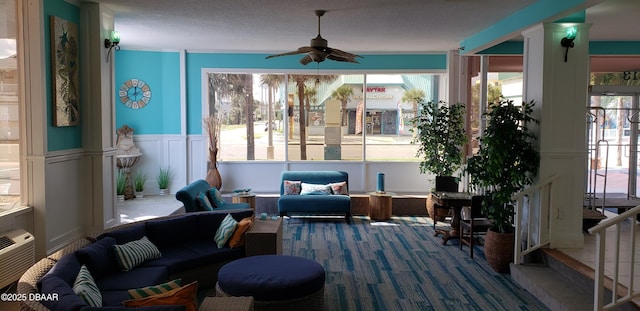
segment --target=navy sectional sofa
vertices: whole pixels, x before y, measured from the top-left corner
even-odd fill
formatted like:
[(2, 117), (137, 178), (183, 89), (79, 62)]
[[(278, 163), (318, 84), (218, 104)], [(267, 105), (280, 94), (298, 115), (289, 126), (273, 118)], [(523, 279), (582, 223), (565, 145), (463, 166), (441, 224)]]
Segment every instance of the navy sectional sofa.
[[(348, 188), (348, 173), (341, 171), (283, 171), (281, 175), (280, 196), (278, 200), (278, 211), (281, 216), (296, 215), (345, 215), (345, 220), (350, 224), (351, 216), (351, 200), (349, 195), (317, 193), (301, 194), (287, 194), (285, 187), (285, 181), (290, 181), (299, 182), (316, 185), (325, 185), (335, 183), (345, 182)], [(348, 189), (344, 190), (348, 193)]]
[[(199, 288), (213, 288), (216, 282), (217, 272), (223, 265), (233, 260), (245, 257), (245, 247), (233, 248), (226, 247), (218, 248), (214, 240), (215, 234), (227, 213), (209, 212), (198, 212), (175, 216), (171, 216), (115, 227), (72, 244), (64, 249), (41, 260), (24, 274), (18, 284), (18, 292), (27, 295), (38, 293), (43, 295), (54, 294), (58, 296), (58, 301), (24, 301), (20, 310), (183, 310), (183, 306), (160, 306), (137, 308), (126, 308), (121, 303), (129, 298), (127, 290), (155, 285), (180, 278), (183, 286), (197, 280)], [(113, 245), (122, 244), (139, 239), (145, 236), (160, 250), (162, 257), (146, 261), (129, 271), (123, 271), (118, 265)], [(102, 295), (103, 308), (91, 308), (73, 292), (72, 285), (83, 263), (87, 267)], [(237, 221), (254, 215), (252, 210), (229, 212)]]

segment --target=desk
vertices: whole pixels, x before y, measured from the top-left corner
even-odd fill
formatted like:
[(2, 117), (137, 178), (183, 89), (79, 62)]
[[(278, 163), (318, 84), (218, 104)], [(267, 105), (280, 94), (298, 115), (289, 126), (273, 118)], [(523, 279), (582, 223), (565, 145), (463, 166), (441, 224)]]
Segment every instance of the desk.
[(443, 236), (443, 245), (446, 245), (447, 241), (451, 239), (460, 239), (459, 232), (458, 232), (461, 215), (461, 211), (462, 207), (471, 205), (471, 195), (463, 192), (433, 192), (433, 198), (436, 203), (444, 207), (453, 209), (453, 215), (451, 223), (451, 230), (436, 229), (435, 236), (442, 234)]

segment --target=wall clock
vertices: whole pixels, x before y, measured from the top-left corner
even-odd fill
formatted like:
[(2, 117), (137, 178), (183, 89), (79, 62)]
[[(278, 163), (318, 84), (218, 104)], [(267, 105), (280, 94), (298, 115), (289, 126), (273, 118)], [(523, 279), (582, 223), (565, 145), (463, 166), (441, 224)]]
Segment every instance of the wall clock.
[(138, 79), (129, 79), (123, 83), (119, 90), (119, 96), (120, 100), (126, 107), (134, 109), (139, 109), (144, 107), (148, 104), (151, 99), (151, 90), (148, 84), (142, 80)]

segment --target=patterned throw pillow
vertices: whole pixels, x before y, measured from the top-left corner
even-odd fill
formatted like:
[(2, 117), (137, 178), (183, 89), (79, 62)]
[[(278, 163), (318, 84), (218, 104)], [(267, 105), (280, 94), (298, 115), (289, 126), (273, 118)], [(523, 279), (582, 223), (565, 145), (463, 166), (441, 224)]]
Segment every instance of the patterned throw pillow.
[(92, 307), (102, 307), (102, 297), (100, 292), (95, 282), (88, 269), (85, 265), (82, 265), (80, 270), (75, 280), (73, 287), (73, 291), (87, 304)]
[(181, 279), (176, 279), (171, 281), (157, 285), (153, 286), (149, 286), (141, 288), (128, 290), (128, 292), (130, 299), (140, 299), (155, 295), (164, 293), (177, 288), (181, 287)]
[(301, 181), (295, 181), (285, 180), (283, 181), (284, 185), (284, 195), (296, 195), (300, 194), (301, 190)]
[(202, 206), (203, 210), (209, 211), (213, 211), (213, 206), (210, 201), (208, 197), (205, 193), (199, 192), (197, 196), (197, 199), (201, 206)]
[(244, 246), (244, 233), (253, 225), (254, 217), (250, 216), (242, 219), (238, 224), (237, 227), (229, 241), (229, 247), (234, 248)]
[(302, 183), (301, 186), (301, 190), (300, 194), (303, 195), (320, 195), (324, 194), (329, 195), (332, 193), (329, 185), (314, 184)]
[(178, 288), (159, 294), (140, 299), (128, 300), (124, 301), (123, 305), (127, 307), (135, 307), (154, 306), (171, 305), (184, 306), (186, 311), (197, 311), (196, 301), (196, 297), (198, 285), (197, 281), (194, 282), (179, 288)]
[(333, 194), (338, 195), (346, 195), (350, 194), (348, 192), (347, 183), (343, 181), (343, 182), (334, 183), (330, 183), (329, 185), (331, 189)]
[(212, 188), (208, 190), (209, 197), (215, 206), (216, 207), (221, 207), (225, 205), (226, 203), (223, 198), (220, 192), (217, 188)]
[(141, 239), (133, 241), (120, 245), (113, 245), (117, 261), (123, 271), (129, 271), (145, 261), (152, 259), (160, 258), (161, 254), (158, 248), (144, 235)]
[(228, 213), (217, 230), (214, 239), (218, 247), (218, 248), (222, 248), (227, 242), (230, 238), (234, 232), (238, 223), (232, 216), (232, 215)]

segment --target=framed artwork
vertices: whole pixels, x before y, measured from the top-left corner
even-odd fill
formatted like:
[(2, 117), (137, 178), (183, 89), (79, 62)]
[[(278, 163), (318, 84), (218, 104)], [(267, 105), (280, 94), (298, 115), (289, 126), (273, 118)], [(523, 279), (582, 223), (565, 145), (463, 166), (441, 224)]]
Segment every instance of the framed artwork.
[(78, 32), (77, 25), (59, 17), (51, 16), (50, 20), (52, 67), (53, 111), (53, 125), (58, 127), (79, 125), (80, 118), (79, 105), (79, 68)]

